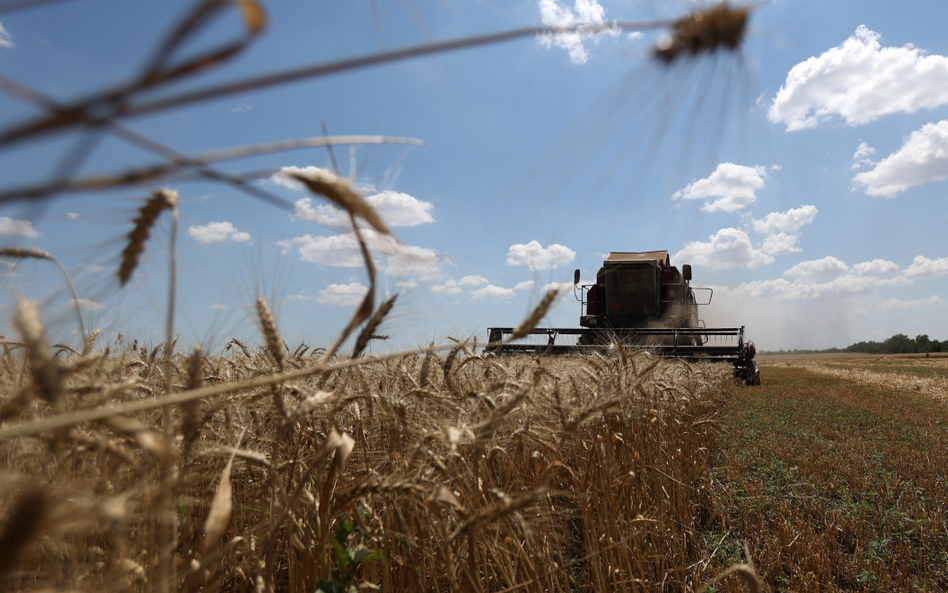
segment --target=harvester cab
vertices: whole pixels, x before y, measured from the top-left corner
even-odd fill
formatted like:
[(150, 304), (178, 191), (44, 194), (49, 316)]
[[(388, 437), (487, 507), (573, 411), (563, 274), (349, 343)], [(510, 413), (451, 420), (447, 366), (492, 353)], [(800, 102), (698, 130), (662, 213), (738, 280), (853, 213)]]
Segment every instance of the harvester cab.
[[(504, 338), (513, 334), (514, 328), (490, 328), (489, 341), (486, 351), (495, 353), (514, 352), (545, 354), (570, 353), (608, 349), (620, 342), (626, 347), (646, 349), (661, 356), (711, 362), (728, 362), (733, 364), (735, 376), (748, 385), (760, 384), (759, 370), (754, 357), (757, 351), (752, 341), (744, 342), (744, 328), (708, 328), (698, 317), (698, 306), (710, 304), (713, 293), (712, 289), (691, 287), (692, 271), (690, 265), (683, 265), (681, 271), (672, 265), (667, 251), (649, 252), (611, 252), (597, 273), (595, 283), (582, 285), (580, 269), (574, 273), (574, 294), (581, 305), (579, 328), (536, 328), (530, 334), (547, 336), (546, 343), (511, 343)], [(558, 336), (571, 336), (574, 343), (556, 343)]]
[[(707, 288), (691, 289), (691, 265), (683, 265), (682, 272), (672, 265), (667, 251), (641, 253), (611, 253), (598, 271), (595, 284), (579, 284), (579, 269), (574, 277), (574, 293), (582, 304), (580, 323), (581, 327), (620, 330), (646, 328), (699, 328), (697, 306), (710, 304), (712, 290)], [(700, 303), (696, 297), (695, 290), (707, 293)]]

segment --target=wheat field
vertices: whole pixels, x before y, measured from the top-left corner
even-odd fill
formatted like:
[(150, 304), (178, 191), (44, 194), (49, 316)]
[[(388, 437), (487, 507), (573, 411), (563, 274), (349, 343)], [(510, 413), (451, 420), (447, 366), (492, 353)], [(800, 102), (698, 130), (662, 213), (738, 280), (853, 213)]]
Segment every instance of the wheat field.
[[(111, 591), (257, 591), (446, 590), (454, 591), (691, 590), (707, 577), (699, 531), (716, 513), (708, 493), (716, 414), (734, 384), (727, 369), (660, 360), (642, 352), (586, 357), (485, 357), (461, 342), (449, 351), (356, 360), (300, 378), (257, 387), (240, 386), (273, 374), (280, 363), (289, 372), (314, 366), (324, 352), (301, 346), (292, 352), (234, 342), (214, 356), (175, 352), (169, 360), (156, 348), (121, 342), (79, 353), (60, 347), (46, 367), (58, 369), (59, 393), (52, 401), (19, 344), (6, 343), (1, 375), (6, 393), (19, 394), (2, 405), (4, 425), (41, 427), (43, 418), (65, 417), (69, 425), (2, 442), (3, 580), (4, 590)], [(220, 395), (72, 424), (82, 411), (160, 400), (169, 380), (172, 394), (213, 386), (233, 387)]]

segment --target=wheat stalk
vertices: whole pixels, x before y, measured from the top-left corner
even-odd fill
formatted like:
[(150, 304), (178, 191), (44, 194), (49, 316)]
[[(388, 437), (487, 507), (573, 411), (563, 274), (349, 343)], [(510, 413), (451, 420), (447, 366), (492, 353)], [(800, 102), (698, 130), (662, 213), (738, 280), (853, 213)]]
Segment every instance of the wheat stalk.
[(34, 485), (21, 492), (16, 502), (9, 511), (8, 519), (0, 536), (0, 548), (3, 552), (0, 556), (0, 579), (6, 576), (16, 565), (21, 553), (33, 538), (38, 535), (41, 524), (48, 513), (51, 502), (44, 488), (38, 485)]

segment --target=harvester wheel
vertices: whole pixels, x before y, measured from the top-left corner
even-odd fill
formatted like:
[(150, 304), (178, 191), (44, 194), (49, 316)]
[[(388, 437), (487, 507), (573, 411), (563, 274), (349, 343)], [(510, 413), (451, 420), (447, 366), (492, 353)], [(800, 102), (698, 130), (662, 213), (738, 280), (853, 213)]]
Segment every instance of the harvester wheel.
[(759, 386), (761, 383), (760, 373), (759, 368), (756, 361), (751, 361), (750, 368), (749, 367), (750, 374), (750, 378), (748, 384), (752, 386)]

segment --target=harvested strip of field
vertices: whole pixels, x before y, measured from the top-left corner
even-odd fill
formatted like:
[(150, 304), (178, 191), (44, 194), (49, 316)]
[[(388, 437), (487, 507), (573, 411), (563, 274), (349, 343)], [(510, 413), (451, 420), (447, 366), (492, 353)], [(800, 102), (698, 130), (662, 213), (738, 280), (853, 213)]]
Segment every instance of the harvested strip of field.
[(787, 367), (802, 368), (812, 373), (830, 376), (835, 378), (902, 391), (913, 391), (933, 397), (948, 401), (948, 359), (916, 359), (916, 364), (908, 364), (904, 361), (897, 365), (863, 359), (843, 362), (839, 361), (829, 362), (810, 360), (795, 362), (774, 363), (774, 367)]
[[(948, 474), (948, 404), (914, 388), (914, 379), (903, 390), (890, 387), (890, 374), (834, 373), (824, 365), (765, 365), (763, 387), (739, 390), (732, 399), (723, 422), (714, 486), (720, 515), (716, 527), (704, 536), (718, 569), (742, 559), (745, 542), (760, 573), (774, 590), (806, 592), (913, 590), (945, 590), (948, 586)], [(736, 584), (727, 583), (722, 589), (737, 591)], [(879, 374), (887, 381), (866, 381)]]

